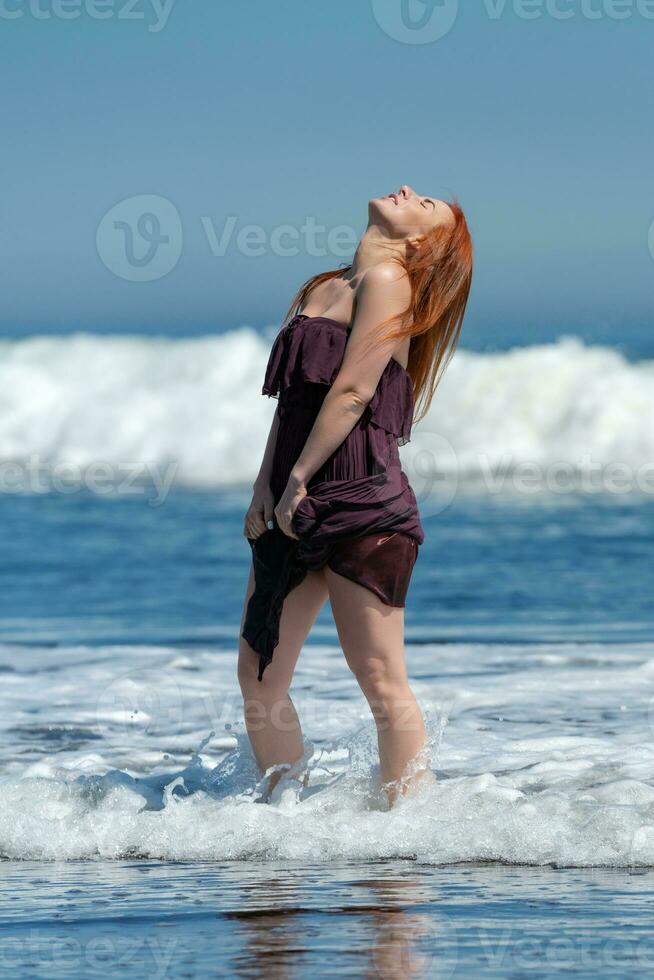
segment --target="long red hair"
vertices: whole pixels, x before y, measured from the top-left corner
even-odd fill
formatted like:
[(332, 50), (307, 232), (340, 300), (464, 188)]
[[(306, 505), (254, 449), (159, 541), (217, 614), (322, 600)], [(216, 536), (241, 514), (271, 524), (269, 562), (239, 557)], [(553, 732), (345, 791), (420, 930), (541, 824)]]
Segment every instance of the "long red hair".
[[(399, 316), (388, 318), (381, 326), (394, 323), (395, 327), (380, 332), (375, 340), (380, 343), (386, 340), (412, 336), (407, 369), (413, 383), (415, 407), (414, 422), (420, 421), (427, 414), (437, 386), (454, 352), (459, 338), (471, 287), (473, 267), (473, 247), (465, 216), (457, 201), (449, 204), (455, 219), (453, 224), (439, 227), (429, 234), (405, 257), (393, 257), (405, 270), (411, 284), (411, 298), (408, 308)], [(314, 275), (302, 285), (294, 297), (287, 314), (287, 319), (303, 306), (310, 292), (319, 285), (348, 271), (351, 266)]]

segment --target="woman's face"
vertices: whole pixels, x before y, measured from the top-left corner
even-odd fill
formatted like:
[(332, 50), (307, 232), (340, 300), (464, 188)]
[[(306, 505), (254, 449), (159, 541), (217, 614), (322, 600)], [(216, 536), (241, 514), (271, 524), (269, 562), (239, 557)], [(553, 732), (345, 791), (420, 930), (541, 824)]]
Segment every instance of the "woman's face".
[(447, 203), (434, 197), (418, 195), (409, 185), (402, 185), (399, 191), (380, 198), (372, 199), (369, 203), (369, 217), (371, 222), (379, 226), (391, 237), (397, 239), (410, 239), (423, 236), (437, 228), (454, 222), (454, 214)]

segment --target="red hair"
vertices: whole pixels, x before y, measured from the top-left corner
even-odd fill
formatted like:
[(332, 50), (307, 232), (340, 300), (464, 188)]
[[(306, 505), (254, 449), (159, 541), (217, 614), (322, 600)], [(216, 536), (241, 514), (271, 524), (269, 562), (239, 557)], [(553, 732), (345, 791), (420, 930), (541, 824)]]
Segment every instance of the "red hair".
[[(380, 332), (376, 340), (380, 343), (388, 339), (412, 336), (407, 369), (413, 383), (415, 405), (414, 422), (424, 418), (429, 408), (437, 386), (450, 361), (458, 342), (471, 287), (473, 267), (473, 246), (464, 213), (458, 203), (449, 204), (455, 223), (433, 229), (406, 257), (393, 257), (407, 273), (411, 287), (411, 299), (408, 307), (399, 317), (394, 316), (383, 322), (382, 326), (400, 320), (395, 328)], [(337, 277), (349, 270), (351, 266), (321, 273), (305, 281), (293, 298), (287, 318), (303, 306), (310, 292), (320, 284)]]

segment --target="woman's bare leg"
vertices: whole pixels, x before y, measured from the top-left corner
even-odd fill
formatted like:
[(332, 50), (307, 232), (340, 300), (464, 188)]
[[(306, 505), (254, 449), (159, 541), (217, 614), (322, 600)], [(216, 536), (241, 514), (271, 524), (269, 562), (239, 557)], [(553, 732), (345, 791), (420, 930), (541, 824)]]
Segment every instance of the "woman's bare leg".
[[(425, 746), (426, 736), (422, 714), (408, 683), (404, 652), (404, 610), (384, 603), (371, 591), (326, 567), (325, 571), (330, 600), (340, 642), (348, 665), (354, 674), (371, 708), (377, 727), (381, 774), (383, 783), (393, 783), (404, 774), (408, 764)], [(427, 774), (426, 763), (419, 765), (415, 776), (407, 780), (404, 790), (415, 780)], [(392, 805), (398, 794), (397, 787), (390, 785), (388, 795)]]
[[(273, 659), (265, 668), (262, 681), (258, 680), (259, 657), (241, 635), (248, 602), (254, 587), (254, 571), (251, 564), (239, 633), (238, 679), (244, 700), (244, 717), (254, 756), (262, 774), (271, 766), (286, 763), (290, 765), (302, 757), (303, 741), (300, 722), (289, 694), (289, 690), (298, 657), (308, 634), (328, 595), (324, 571), (308, 572), (302, 582), (289, 592), (284, 601), (280, 621), (279, 642), (274, 652)], [(281, 773), (274, 773), (267, 788), (270, 792), (280, 777)]]

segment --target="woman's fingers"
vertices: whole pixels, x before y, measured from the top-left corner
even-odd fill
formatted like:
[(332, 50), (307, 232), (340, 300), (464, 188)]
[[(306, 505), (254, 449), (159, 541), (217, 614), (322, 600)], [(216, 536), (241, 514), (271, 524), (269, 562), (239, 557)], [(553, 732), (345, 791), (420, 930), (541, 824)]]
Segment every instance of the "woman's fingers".
[(244, 532), (247, 537), (255, 538), (261, 535), (267, 529), (263, 517), (263, 512), (254, 510), (251, 507), (247, 512), (244, 524)]
[(280, 509), (279, 504), (275, 508), (272, 494), (257, 508), (250, 507), (246, 514), (244, 522), (244, 536), (251, 538), (257, 538), (267, 530), (273, 529), (276, 521), (278, 527), (286, 536), (298, 540), (299, 538), (292, 528), (292, 514), (285, 509)]
[(294, 539), (298, 539), (298, 535), (295, 534), (292, 528), (292, 516), (287, 513), (280, 512), (276, 509), (274, 513), (279, 527), (285, 535)]

